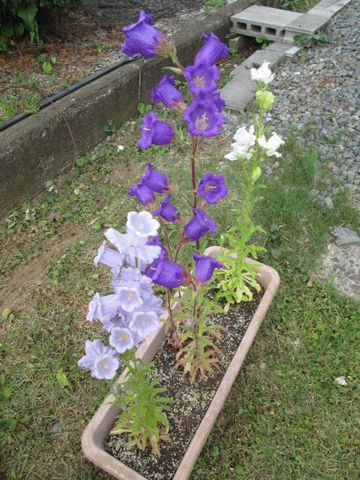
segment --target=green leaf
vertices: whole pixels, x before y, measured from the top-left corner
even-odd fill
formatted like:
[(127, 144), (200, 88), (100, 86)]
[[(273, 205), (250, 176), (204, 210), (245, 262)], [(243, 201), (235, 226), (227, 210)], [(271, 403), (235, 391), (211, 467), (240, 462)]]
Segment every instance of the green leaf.
[(12, 313), (10, 308), (6, 307), (2, 312), (3, 313), (1, 315), (3, 319), (7, 319), (10, 315)]
[(47, 75), (50, 75), (52, 72), (52, 68), (53, 70), (52, 64), (49, 62), (45, 62), (42, 64), (42, 68), (43, 72)]
[(56, 374), (56, 378), (59, 384), (62, 388), (64, 388), (70, 385), (70, 384), (67, 377), (65, 373), (61, 371), (60, 371)]
[(17, 16), (21, 18), (24, 22), (27, 27), (30, 31), (34, 31), (35, 21), (36, 23), (35, 18), (38, 11), (38, 6), (34, 3), (31, 4), (26, 6), (21, 6), (17, 8)]

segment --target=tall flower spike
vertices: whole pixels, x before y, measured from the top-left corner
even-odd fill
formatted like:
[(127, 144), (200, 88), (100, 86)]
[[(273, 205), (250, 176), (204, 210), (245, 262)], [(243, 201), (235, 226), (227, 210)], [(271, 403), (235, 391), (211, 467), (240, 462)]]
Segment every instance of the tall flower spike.
[(164, 75), (160, 82), (157, 86), (152, 89), (151, 97), (152, 103), (163, 103), (166, 107), (175, 109), (181, 111), (184, 109), (184, 105), (183, 96), (179, 90), (174, 86), (175, 80), (175, 76)]
[(152, 145), (165, 145), (170, 144), (174, 136), (174, 132), (171, 126), (167, 123), (158, 119), (156, 114), (154, 112), (150, 112), (144, 116), (143, 123), (140, 128), (141, 130), (141, 137), (138, 143), (139, 147), (143, 149), (147, 149)]
[(209, 137), (219, 135), (221, 128), (221, 126), (224, 122), (224, 118), (220, 113), (216, 104), (211, 94), (209, 95), (201, 95), (193, 100), (192, 104), (185, 110), (184, 119), (187, 123), (189, 133), (194, 136), (202, 136)]
[(196, 63), (193, 65), (186, 67), (184, 73), (185, 78), (189, 81), (189, 89), (194, 95), (198, 95), (201, 93), (210, 93), (216, 89), (216, 82), (219, 80), (220, 76), (218, 68), (214, 65), (210, 65), (204, 62), (200, 63)]
[(203, 34), (204, 44), (196, 56), (195, 63), (200, 63), (205, 62), (209, 64), (209, 65), (213, 65), (220, 60), (228, 58), (229, 54), (229, 48), (222, 42), (219, 39), (215, 34), (211, 32), (210, 34)]
[(126, 27), (123, 30), (125, 34), (125, 41), (122, 50), (126, 55), (131, 56), (139, 54), (146, 58), (150, 58), (158, 55), (161, 56), (166, 56), (169, 50), (169, 44), (162, 33), (151, 25), (151, 16), (147, 14), (141, 9), (138, 21), (137, 22)]
[(203, 177), (199, 183), (198, 190), (200, 197), (204, 199), (207, 203), (212, 204), (216, 204), (223, 198), (227, 195), (228, 189), (225, 182), (225, 177), (220, 175), (214, 175), (211, 173), (206, 173)]

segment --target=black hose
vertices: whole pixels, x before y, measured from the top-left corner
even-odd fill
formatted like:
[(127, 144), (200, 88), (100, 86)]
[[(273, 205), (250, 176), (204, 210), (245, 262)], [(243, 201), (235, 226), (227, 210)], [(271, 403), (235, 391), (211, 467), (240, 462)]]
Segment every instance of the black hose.
[[(142, 57), (139, 55), (135, 55), (135, 56), (128, 58), (104, 68), (92, 74), (85, 77), (81, 80), (75, 83), (66, 89), (60, 90), (52, 94), (41, 100), (38, 106), (39, 110), (40, 110), (73, 92), (97, 79), (114, 70), (124, 65), (134, 61)], [(29, 113), (19, 113), (11, 119), (3, 124), (0, 125), (0, 132), (3, 131), (19, 122), (20, 121), (28, 117), (34, 115)]]

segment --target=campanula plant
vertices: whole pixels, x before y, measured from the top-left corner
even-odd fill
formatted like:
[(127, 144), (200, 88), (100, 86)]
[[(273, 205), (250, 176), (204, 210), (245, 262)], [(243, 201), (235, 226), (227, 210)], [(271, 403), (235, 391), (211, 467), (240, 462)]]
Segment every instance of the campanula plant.
[[(135, 181), (127, 194), (141, 205), (140, 212), (128, 212), (125, 234), (110, 227), (104, 234), (106, 239), (94, 260), (95, 265), (101, 263), (110, 269), (112, 293), (102, 296), (97, 292), (89, 305), (87, 320), (100, 322), (109, 336), (107, 346), (99, 339), (86, 342), (85, 356), (77, 363), (98, 379), (112, 379), (121, 365), (127, 366), (129, 373), (124, 390), (116, 397), (122, 410), (115, 433), (128, 433), (130, 443), (142, 449), (149, 445), (155, 453), (159, 453), (158, 442), (167, 438), (169, 425), (165, 414), (170, 401), (158, 384), (153, 366), (146, 366), (134, 356), (135, 349), (149, 334), (156, 332), (165, 321), (170, 343), (174, 348), (177, 365), (189, 376), (191, 382), (206, 378), (219, 361), (217, 341), (220, 336), (220, 327), (209, 323), (209, 318), (224, 309), (214, 299), (212, 280), (217, 279), (218, 298), (224, 297), (227, 305), (251, 297), (251, 287), (258, 289), (254, 270), (245, 261), (246, 256), (256, 257), (260, 247), (250, 243), (253, 234), (261, 229), (252, 222), (251, 215), (261, 175), (261, 162), (265, 155), (276, 157), (282, 140), (275, 133), (267, 139), (262, 115), (272, 106), (273, 98), (266, 85), (272, 80), (272, 74), (266, 64), (251, 74), (259, 86), (256, 96), (260, 111), (249, 128), (241, 127), (235, 135), (232, 150), (225, 158), (243, 162), (244, 205), (235, 211), (238, 217), (223, 238), (223, 245), (231, 249), (218, 259), (205, 255), (199, 242), (218, 232), (217, 222), (208, 211), (208, 206), (216, 205), (228, 195), (225, 176), (206, 171), (199, 172), (197, 157), (203, 138), (218, 136), (225, 121), (222, 112), (225, 105), (216, 86), (220, 76), (217, 62), (228, 57), (229, 49), (212, 33), (203, 35), (203, 45), (195, 58), (194, 64), (183, 68), (177, 56), (175, 46), (158, 30), (152, 26), (151, 16), (141, 11), (137, 22), (124, 29), (125, 37), (123, 52), (129, 55), (142, 54), (146, 59), (157, 56), (169, 58), (174, 66), (168, 68), (173, 75), (165, 74), (152, 91), (151, 100), (175, 112), (186, 126), (191, 139), (189, 178), (192, 193), (187, 211), (178, 208), (173, 198), (173, 186), (170, 178), (149, 163), (143, 175)], [(147, 111), (140, 128), (140, 137), (137, 143), (140, 149), (171, 144), (175, 137), (177, 130), (152, 111)], [(190, 95), (184, 95), (176, 86), (174, 74), (183, 76)], [(186, 261), (180, 262), (180, 253), (185, 245), (192, 245), (192, 253)], [(177, 236), (177, 242), (170, 242), (170, 231)], [(178, 307), (175, 311), (171, 302), (175, 295)], [(159, 319), (166, 309), (168, 313), (167, 320)], [(160, 291), (167, 305), (164, 309), (162, 298), (155, 294)], [(188, 105), (185, 98), (191, 99)]]
[(274, 76), (268, 66), (270, 62), (264, 62), (262, 66), (257, 69), (251, 69), (251, 78), (257, 82), (256, 101), (258, 111), (252, 118), (253, 122), (249, 127), (241, 126), (235, 134), (231, 152), (224, 156), (228, 160), (241, 162), (242, 168), (242, 180), (240, 185), (241, 193), (244, 199), (240, 207), (232, 208), (234, 223), (222, 237), (222, 246), (226, 247), (220, 256), (225, 268), (218, 273), (217, 278), (219, 287), (217, 297), (226, 301), (225, 311), (229, 310), (230, 304), (252, 300), (253, 291), (260, 291), (260, 286), (255, 278), (255, 270), (254, 265), (246, 261), (247, 256), (255, 259), (264, 248), (254, 243), (253, 236), (258, 233), (265, 233), (261, 226), (255, 224), (252, 218), (253, 208), (260, 197), (258, 192), (265, 187), (261, 182), (261, 164), (266, 157), (280, 157), (279, 147), (285, 142), (274, 132), (270, 137), (266, 138), (267, 129), (264, 123), (264, 115), (273, 106), (274, 96), (267, 88)]

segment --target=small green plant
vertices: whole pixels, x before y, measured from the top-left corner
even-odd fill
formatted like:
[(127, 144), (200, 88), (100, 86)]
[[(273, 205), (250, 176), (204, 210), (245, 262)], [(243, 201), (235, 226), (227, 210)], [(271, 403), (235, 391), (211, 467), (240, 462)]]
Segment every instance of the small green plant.
[(42, 69), (43, 73), (47, 75), (51, 75), (53, 71), (53, 66), (56, 64), (57, 60), (56, 56), (54, 56), (50, 57), (50, 59), (46, 56), (42, 54), (41, 53), (38, 57), (38, 59), (42, 66)]
[(112, 134), (116, 132), (116, 128), (115, 124), (112, 119), (108, 119), (110, 120), (107, 120), (106, 124), (103, 129), (105, 133), (110, 134)]
[(100, 54), (103, 50), (104, 47), (103, 44), (96, 39), (94, 39), (92, 43), (93, 48), (95, 49), (96, 53)]
[(160, 441), (169, 441), (168, 430), (169, 432), (169, 422), (166, 413), (172, 402), (171, 398), (163, 396), (166, 390), (165, 388), (159, 386), (159, 380), (153, 363), (146, 364), (140, 359), (136, 359), (133, 351), (130, 351), (127, 357), (123, 356), (124, 364), (128, 370), (128, 376), (125, 382), (115, 391), (116, 399), (114, 403), (121, 408), (117, 424), (111, 433), (114, 434), (128, 434), (129, 444), (143, 450), (149, 446), (156, 455), (160, 455), (159, 444)]
[(203, 6), (204, 11), (206, 14), (213, 8), (220, 8), (226, 5), (227, 4), (227, 0), (206, 0)]
[(176, 358), (177, 362), (177, 366), (183, 369), (184, 373), (189, 375), (190, 379), (190, 383), (194, 383), (198, 375), (203, 379), (217, 367), (219, 363), (218, 355), (220, 350), (216, 345), (216, 340), (220, 339), (219, 326), (215, 324), (209, 325), (208, 320), (217, 313), (221, 313), (223, 309), (214, 303), (209, 292), (209, 287), (203, 285), (201, 289), (195, 289), (187, 295), (183, 295), (179, 301), (180, 308), (174, 313), (176, 321), (176, 329), (173, 333), (171, 340), (174, 346), (179, 348)]
[(0, 126), (3, 122), (4, 123), (10, 119), (15, 115), (16, 111), (16, 104), (17, 100), (15, 95), (11, 94), (6, 97), (0, 97)]
[(294, 44), (300, 48), (303, 49), (311, 47), (314, 43), (327, 43), (329, 40), (327, 35), (323, 32), (318, 32), (310, 35), (308, 34), (299, 34), (294, 36)]
[(138, 113), (142, 116), (151, 111), (152, 107), (153, 106), (140, 102), (138, 106)]
[(266, 49), (270, 42), (264, 35), (257, 35), (255, 38), (255, 40), (260, 46), (262, 50)]

